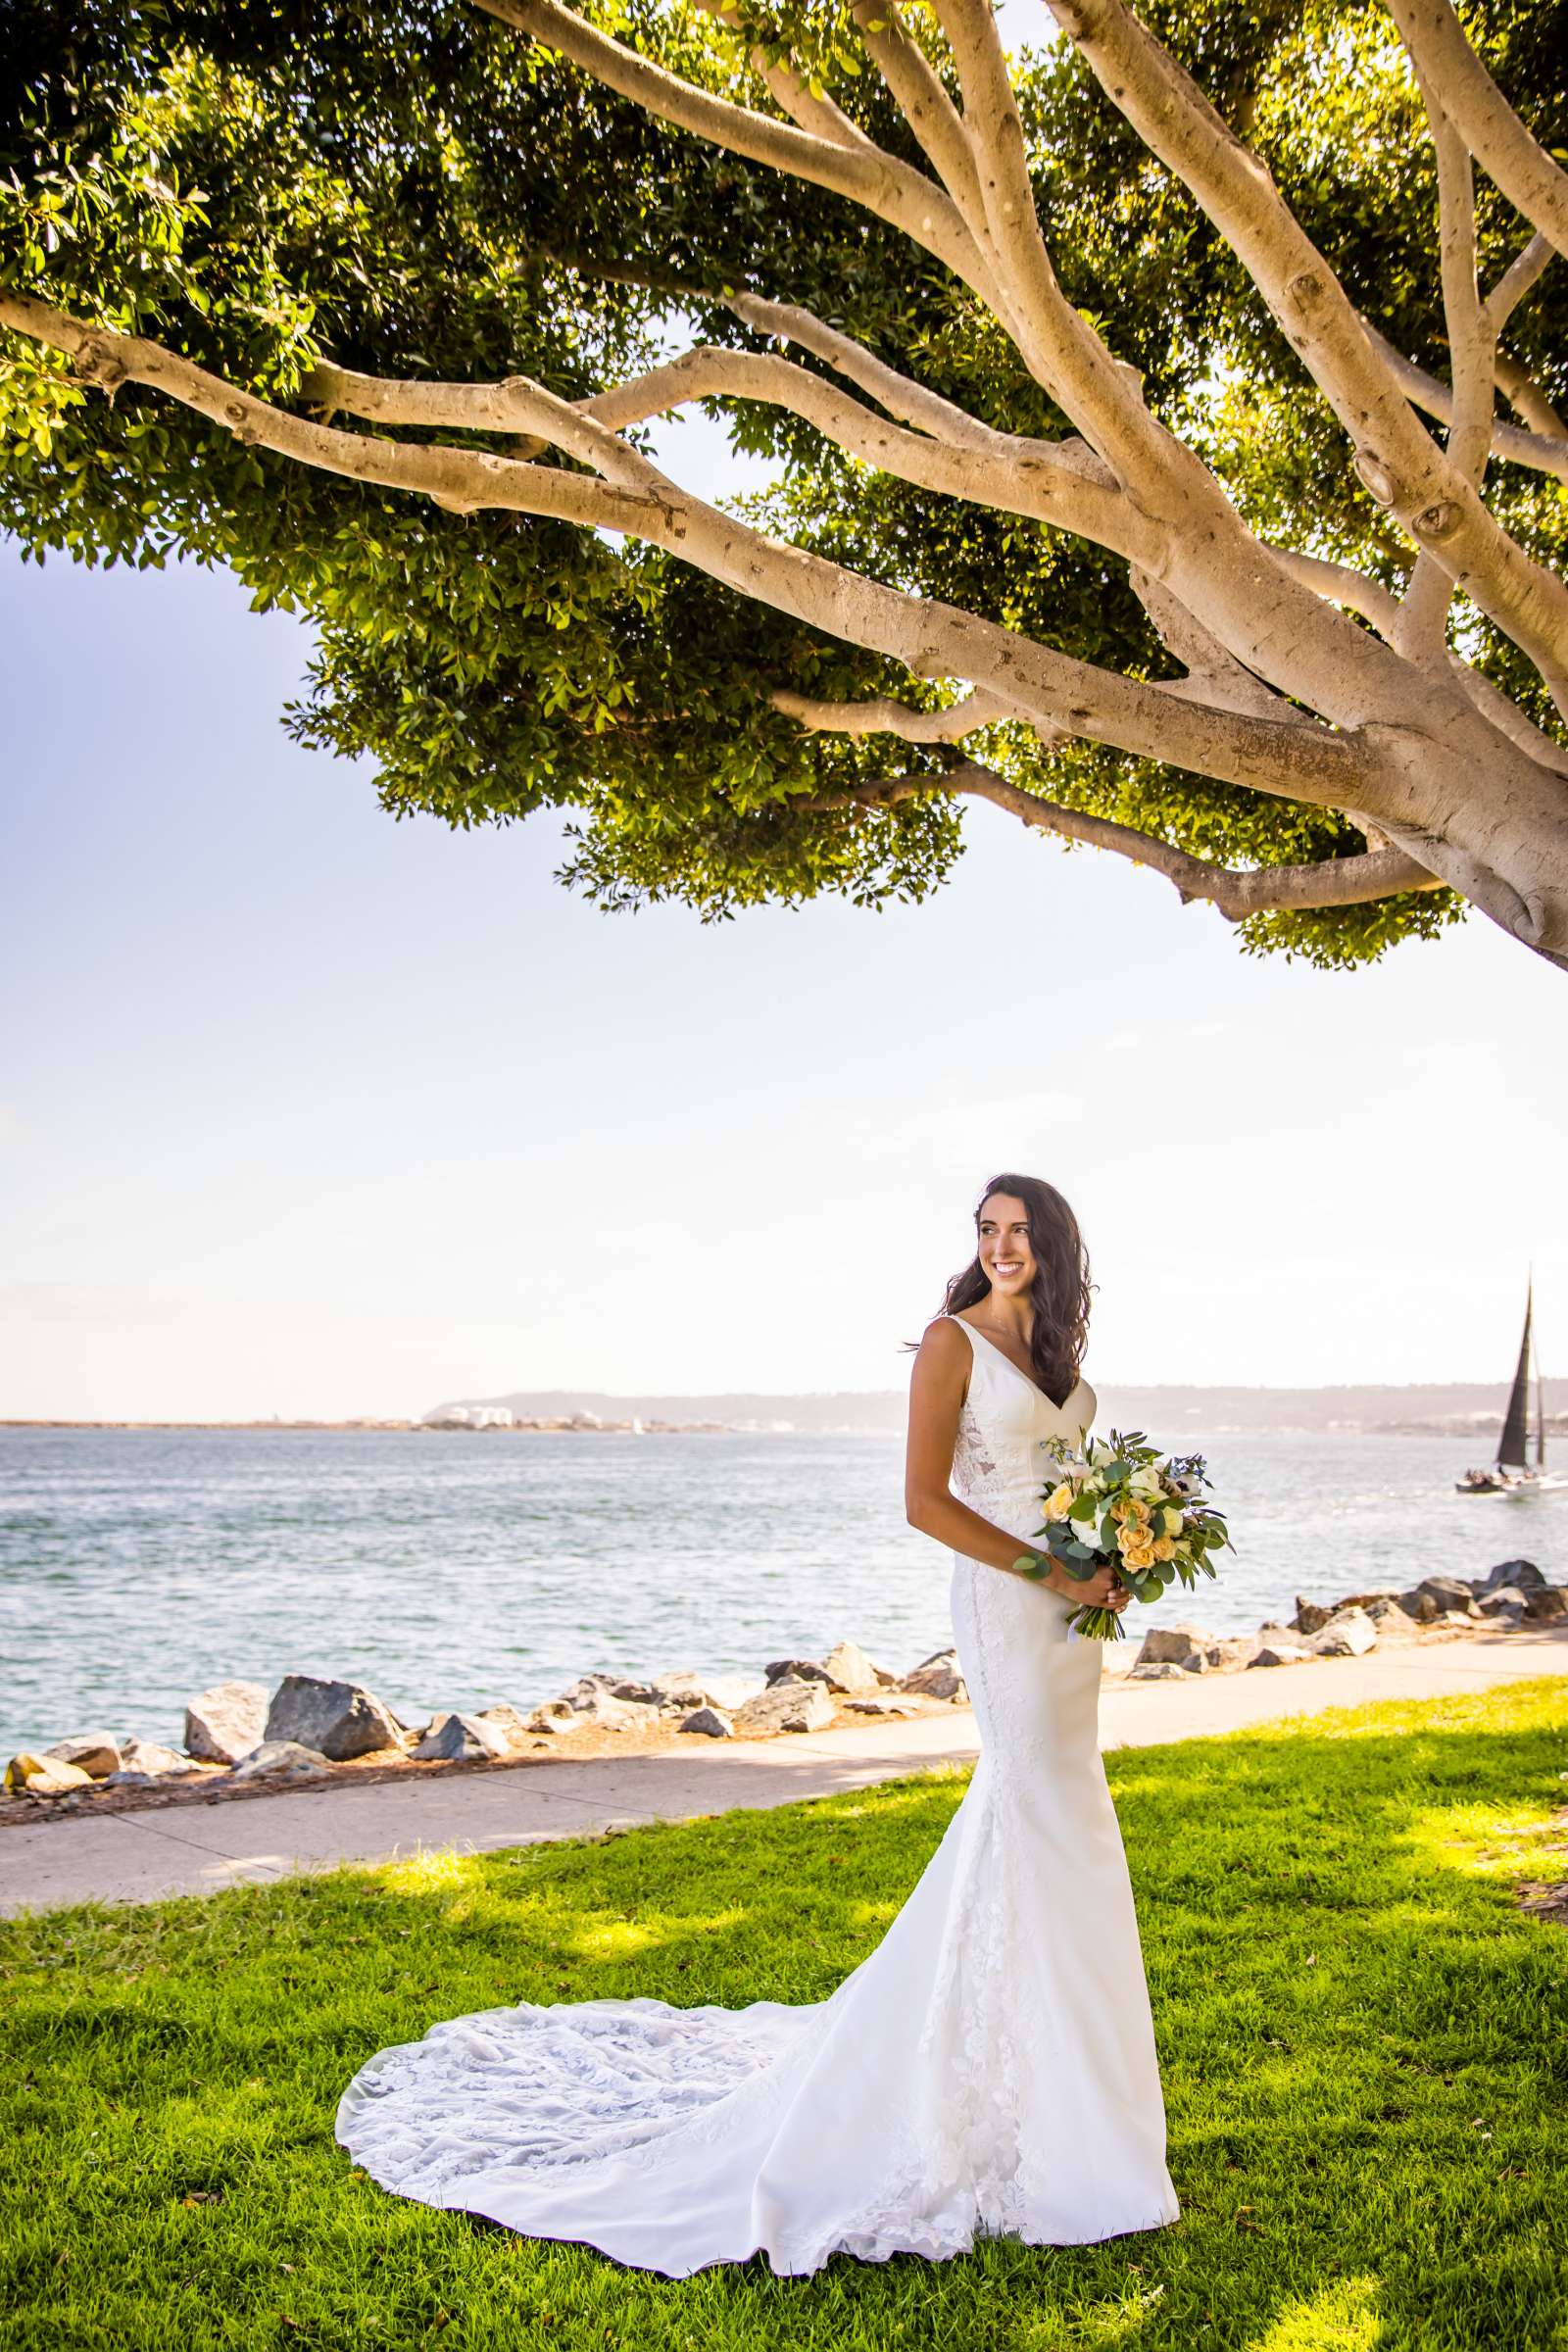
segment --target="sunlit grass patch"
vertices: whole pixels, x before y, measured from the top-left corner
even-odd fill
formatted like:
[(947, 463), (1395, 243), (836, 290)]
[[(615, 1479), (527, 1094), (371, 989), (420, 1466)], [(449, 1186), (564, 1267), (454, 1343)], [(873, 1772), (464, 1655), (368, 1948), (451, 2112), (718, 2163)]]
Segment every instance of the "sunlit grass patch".
[(1311, 2296), (1291, 2300), (1263, 2335), (1257, 2338), (1250, 2352), (1372, 2352), (1385, 2340), (1378, 2311), (1377, 2281), (1365, 2277), (1339, 2280)]
[(1108, 1759), (1134, 1872), (1185, 2218), (1175, 2230), (1061, 2252), (989, 2241), (954, 2264), (833, 2265), (810, 2281), (777, 2281), (759, 2264), (675, 2284), (389, 2198), (350, 2166), (331, 2136), (337, 2094), (367, 2055), (455, 2014), (516, 2002), (652, 1995), (683, 2003), (820, 1999), (874, 1946), (937, 1843), (964, 1785), (952, 1773), (779, 1810), (493, 1854), (439, 1853), (144, 1908), (77, 1909), (0, 1929), (3, 1998), (0, 2289), (13, 2352), (269, 2352), (286, 2346), (669, 2352), (1564, 2352), (1568, 2336), (1563, 2213), (1568, 2207), (1568, 1932), (1519, 1912), (1515, 1879), (1544, 1879), (1568, 1763), (1568, 1692), (1546, 1683), (1426, 1706), (1396, 1705)]

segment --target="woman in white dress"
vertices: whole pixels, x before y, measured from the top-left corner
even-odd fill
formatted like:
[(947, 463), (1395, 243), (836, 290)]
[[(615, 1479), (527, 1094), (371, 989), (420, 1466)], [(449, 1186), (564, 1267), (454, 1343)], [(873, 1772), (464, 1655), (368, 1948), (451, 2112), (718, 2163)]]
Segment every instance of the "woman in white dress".
[(1166, 2168), (1163, 2105), (1131, 1888), (1096, 1738), (1101, 1650), (1066, 1622), (1085, 1600), (1118, 1601), (1104, 1573), (1078, 1585), (1025, 1541), (1039, 1528), (1050, 1440), (1077, 1441), (1094, 1420), (1095, 1396), (1079, 1373), (1089, 1300), (1087, 1263), (1072, 1211), (1049, 1184), (1007, 1173), (989, 1184), (976, 1214), (977, 1251), (923, 1338), (912, 1372), (907, 1470), (908, 1518), (953, 1549), (953, 1626), (983, 1741), (972, 1783), (923, 1876), (878, 1948), (822, 2003), (684, 2009), (646, 1999), (503, 2008), (454, 2020), (368, 2061), (342, 2096), (336, 2136), (379, 2183), (405, 2197), (483, 2216), (526, 2234), (584, 2243), (671, 2278), (762, 2252), (779, 2274), (811, 2273), (837, 2251), (875, 2261), (901, 2251), (945, 2259), (997, 2232), (1043, 2245), (1091, 2242), (1174, 2222), (1179, 2210)]

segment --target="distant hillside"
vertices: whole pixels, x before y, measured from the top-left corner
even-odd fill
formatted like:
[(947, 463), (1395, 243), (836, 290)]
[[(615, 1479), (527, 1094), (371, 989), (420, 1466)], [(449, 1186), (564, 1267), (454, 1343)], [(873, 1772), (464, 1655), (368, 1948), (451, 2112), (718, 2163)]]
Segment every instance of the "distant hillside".
[[(1230, 1433), (1329, 1433), (1491, 1434), (1501, 1419), (1504, 1384), (1494, 1383), (1288, 1388), (1140, 1386), (1106, 1383), (1101, 1390), (1100, 1426), (1143, 1427), (1172, 1443), (1187, 1431), (1207, 1436)], [(897, 1433), (903, 1429), (906, 1397), (902, 1390), (809, 1394), (615, 1395), (574, 1391), (525, 1392), (449, 1399), (424, 1417), (437, 1418), (457, 1402), (505, 1406), (520, 1417), (548, 1419), (582, 1413), (608, 1420), (719, 1421), (734, 1429)], [(1568, 1435), (1568, 1415), (1552, 1413), (1547, 1429)]]

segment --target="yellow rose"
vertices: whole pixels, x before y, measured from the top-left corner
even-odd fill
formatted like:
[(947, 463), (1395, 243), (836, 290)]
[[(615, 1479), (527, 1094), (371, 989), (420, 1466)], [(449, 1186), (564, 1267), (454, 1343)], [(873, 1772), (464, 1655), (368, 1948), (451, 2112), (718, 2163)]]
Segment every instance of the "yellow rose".
[(1116, 1540), (1118, 1547), (1124, 1557), (1130, 1555), (1133, 1550), (1149, 1547), (1152, 1540), (1147, 1529), (1128, 1523), (1117, 1529)]
[(1184, 1528), (1184, 1515), (1180, 1508), (1168, 1505), (1163, 1511), (1162, 1516), (1165, 1535), (1172, 1538), (1179, 1536)]
[(1062, 1483), (1055, 1488), (1048, 1497), (1046, 1503), (1046, 1517), (1049, 1522), (1059, 1523), (1066, 1519), (1075, 1498), (1074, 1490), (1070, 1484)]
[(1152, 1555), (1155, 1562), (1167, 1563), (1174, 1559), (1176, 1547), (1174, 1542), (1167, 1536), (1161, 1536), (1152, 1544)]
[(1138, 1499), (1129, 1499), (1124, 1506), (1124, 1519), (1126, 1523), (1141, 1529), (1148, 1527), (1151, 1515), (1148, 1504)]
[(1124, 1563), (1130, 1571), (1141, 1573), (1150, 1569), (1154, 1563), (1155, 1551), (1153, 1546), (1146, 1538), (1126, 1547), (1123, 1553)]

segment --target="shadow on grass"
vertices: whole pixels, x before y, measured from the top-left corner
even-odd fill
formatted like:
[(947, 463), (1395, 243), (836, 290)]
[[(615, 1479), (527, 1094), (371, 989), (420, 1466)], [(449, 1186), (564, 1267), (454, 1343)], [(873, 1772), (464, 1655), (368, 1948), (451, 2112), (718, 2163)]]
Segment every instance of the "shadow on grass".
[(18, 2349), (386, 2345), (893, 2348), (1245, 2347), (1251, 2352), (1497, 2346), (1561, 2351), (1568, 2305), (1562, 2216), (1568, 2184), (1568, 1934), (1520, 1912), (1511, 1888), (1568, 1872), (1545, 1824), (1568, 1790), (1568, 1700), (1550, 1684), (1421, 1706), (1390, 1707), (1108, 1759), (1138, 1892), (1184, 2217), (1176, 2230), (1079, 2250), (1027, 2249), (999, 2240), (955, 2263), (834, 2264), (810, 2281), (778, 2281), (759, 2263), (675, 2284), (387, 2197), (351, 2169), (331, 2138), (336, 2095), (366, 2056), (446, 2016), (514, 2002), (652, 1994), (679, 2002), (819, 1999), (872, 1947), (933, 1849), (964, 1785), (955, 1776), (571, 1845), (417, 1860), (129, 1910), (77, 1909), (0, 1930), (7, 1979), (4, 2295)]

